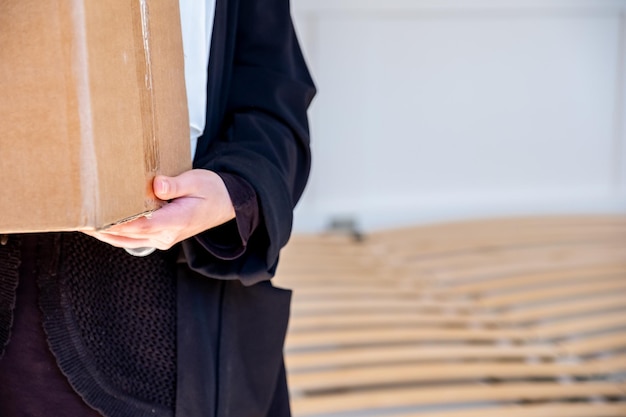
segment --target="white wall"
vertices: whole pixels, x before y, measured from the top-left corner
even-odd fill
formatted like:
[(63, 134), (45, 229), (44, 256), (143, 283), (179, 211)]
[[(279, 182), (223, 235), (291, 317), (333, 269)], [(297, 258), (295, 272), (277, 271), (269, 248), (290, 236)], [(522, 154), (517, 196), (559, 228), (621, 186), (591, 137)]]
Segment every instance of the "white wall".
[(294, 19), (319, 92), (310, 113), (314, 162), (311, 180), (296, 213), (295, 231), (321, 231), (334, 217), (353, 217), (364, 230), (450, 219), (547, 213), (626, 212), (626, 113), (624, 101), (626, 89), (626, 0), (292, 0)]

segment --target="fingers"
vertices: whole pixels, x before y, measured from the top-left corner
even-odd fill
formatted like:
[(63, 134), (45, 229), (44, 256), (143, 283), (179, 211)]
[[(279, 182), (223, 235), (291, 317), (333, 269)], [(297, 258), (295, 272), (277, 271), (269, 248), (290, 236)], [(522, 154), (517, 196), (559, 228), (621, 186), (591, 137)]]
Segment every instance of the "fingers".
[(169, 233), (158, 233), (151, 235), (131, 235), (122, 233), (106, 231), (85, 231), (83, 232), (101, 241), (117, 247), (126, 248), (154, 247), (161, 250), (166, 250), (172, 247), (176, 242), (176, 235)]
[(200, 199), (192, 197), (182, 197), (175, 200), (152, 213), (150, 217), (141, 217), (129, 222), (116, 225), (104, 230), (94, 233), (96, 238), (116, 246), (125, 247), (140, 247), (149, 246), (164, 250), (168, 249), (178, 242), (204, 230), (203, 226), (194, 218), (198, 216), (206, 217), (206, 207), (197, 204)]
[(82, 232), (85, 234), (91, 236), (103, 242), (119, 248), (128, 248), (151, 247), (158, 247), (153, 244), (152, 240), (142, 239), (143, 240), (136, 239), (132, 239), (127, 237), (114, 235), (101, 232), (87, 230)]
[(136, 219), (130, 222), (120, 224), (99, 232), (98, 238), (106, 239), (107, 243), (114, 241), (124, 247), (139, 247), (144, 246), (148, 243), (152, 246), (161, 249), (167, 249), (172, 246), (178, 241), (188, 237), (181, 234), (185, 229), (181, 223), (183, 217), (175, 213), (180, 210), (176, 209), (177, 204), (173, 203), (167, 205), (153, 213), (149, 219), (144, 217)]

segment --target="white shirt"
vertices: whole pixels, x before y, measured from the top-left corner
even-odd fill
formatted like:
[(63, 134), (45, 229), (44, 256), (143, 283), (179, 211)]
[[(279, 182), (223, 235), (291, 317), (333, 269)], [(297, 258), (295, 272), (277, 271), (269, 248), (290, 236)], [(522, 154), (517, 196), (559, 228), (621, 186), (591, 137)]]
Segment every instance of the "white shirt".
[(215, 9), (215, 0), (179, 0), (181, 24), (183, 44), (185, 79), (190, 127), (191, 156), (194, 157), (198, 138), (204, 132), (206, 121), (206, 107), (207, 103), (206, 92), (209, 58)]

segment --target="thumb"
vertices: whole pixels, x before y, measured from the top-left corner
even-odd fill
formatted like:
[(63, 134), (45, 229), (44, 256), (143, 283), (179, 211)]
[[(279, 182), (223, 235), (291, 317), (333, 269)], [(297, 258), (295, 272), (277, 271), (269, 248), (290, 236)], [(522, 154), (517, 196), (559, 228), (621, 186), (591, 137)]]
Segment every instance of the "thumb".
[(213, 192), (221, 186), (225, 191), (225, 185), (219, 176), (215, 173), (211, 171), (202, 169), (194, 169), (185, 172), (175, 177), (170, 177), (161, 175), (157, 175), (153, 181), (153, 191), (157, 198), (165, 201), (188, 196), (204, 196)]
[(153, 181), (153, 191), (156, 197), (160, 199), (165, 201), (181, 197), (180, 190), (183, 188), (180, 183), (182, 181), (177, 177), (169, 177), (161, 175), (157, 175)]

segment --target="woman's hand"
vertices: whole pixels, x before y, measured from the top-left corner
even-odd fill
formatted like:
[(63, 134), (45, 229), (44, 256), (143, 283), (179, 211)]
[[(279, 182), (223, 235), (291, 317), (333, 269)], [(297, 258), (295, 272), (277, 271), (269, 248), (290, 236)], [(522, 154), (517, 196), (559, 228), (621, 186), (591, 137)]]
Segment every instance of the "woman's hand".
[(148, 217), (142, 217), (132, 221), (114, 226), (102, 231), (86, 231), (85, 233), (105, 242), (117, 247), (129, 248), (152, 247), (163, 250), (168, 249), (178, 242), (224, 223), (235, 218), (235, 212), (227, 190), (221, 178), (214, 172), (201, 169), (195, 169), (184, 173), (176, 177), (157, 176), (153, 182), (154, 193), (159, 199), (170, 202), (154, 212)]

